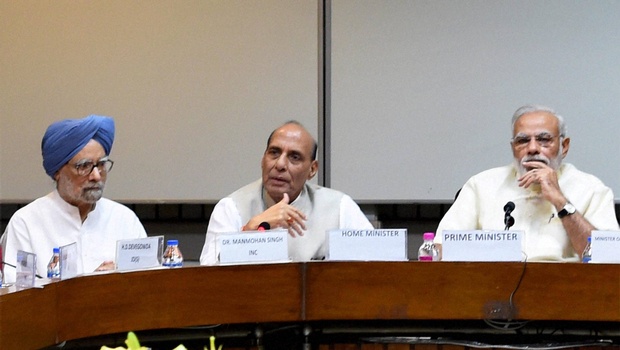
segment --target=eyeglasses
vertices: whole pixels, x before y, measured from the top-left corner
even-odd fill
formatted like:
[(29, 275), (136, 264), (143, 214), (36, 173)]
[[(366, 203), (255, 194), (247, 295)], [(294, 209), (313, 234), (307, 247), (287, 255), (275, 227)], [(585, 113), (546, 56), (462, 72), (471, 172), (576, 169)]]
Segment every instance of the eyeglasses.
[(82, 161), (74, 164), (69, 164), (76, 169), (77, 174), (80, 176), (86, 176), (90, 175), (95, 167), (97, 168), (100, 173), (107, 172), (111, 171), (114, 163), (113, 161), (108, 159), (98, 161), (97, 163), (89, 160)]
[[(541, 133), (534, 136), (533, 137), (540, 146), (546, 148), (551, 146), (555, 138), (556, 138), (562, 135), (552, 135), (548, 133)], [(526, 135), (520, 135), (515, 137), (511, 140), (512, 144), (517, 148), (522, 148), (526, 146), (531, 143), (532, 136)]]

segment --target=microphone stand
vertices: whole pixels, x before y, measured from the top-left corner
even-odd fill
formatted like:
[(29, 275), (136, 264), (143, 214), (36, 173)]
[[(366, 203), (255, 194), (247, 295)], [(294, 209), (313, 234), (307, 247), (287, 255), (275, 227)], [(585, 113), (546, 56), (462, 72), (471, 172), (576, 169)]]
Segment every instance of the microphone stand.
[(509, 214), (511, 213), (506, 213), (505, 217), (504, 222), (506, 226), (505, 227), (505, 231), (509, 230), (509, 228), (513, 226), (515, 221), (513, 217)]
[[(1, 261), (0, 264), (6, 265), (8, 266), (16, 269), (17, 267), (15, 265), (8, 263), (4, 261)], [(40, 279), (44, 278), (43, 277), (35, 273), (35, 277), (39, 278)]]

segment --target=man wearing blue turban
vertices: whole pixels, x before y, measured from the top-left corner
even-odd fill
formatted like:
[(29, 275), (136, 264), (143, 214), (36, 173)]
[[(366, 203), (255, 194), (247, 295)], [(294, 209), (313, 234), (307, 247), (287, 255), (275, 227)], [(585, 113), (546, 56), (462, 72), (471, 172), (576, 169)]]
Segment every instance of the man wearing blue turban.
[[(48, 127), (41, 144), (44, 170), (55, 182), (56, 188), (46, 196), (39, 198), (17, 211), (10, 220), (2, 237), (2, 245), (6, 263), (16, 264), (16, 254), (18, 250), (35, 253), (37, 257), (37, 274), (46, 276), (46, 266), (53, 252), (53, 248), (76, 243), (78, 254), (77, 269), (79, 273), (113, 269), (117, 241), (123, 239), (146, 238), (146, 233), (136, 214), (123, 205), (102, 197), (107, 176), (114, 163), (109, 157), (114, 139), (115, 126), (112, 118), (102, 116), (92, 115), (81, 119), (67, 119), (53, 123)], [(15, 270), (5, 268), (5, 282), (15, 282)]]

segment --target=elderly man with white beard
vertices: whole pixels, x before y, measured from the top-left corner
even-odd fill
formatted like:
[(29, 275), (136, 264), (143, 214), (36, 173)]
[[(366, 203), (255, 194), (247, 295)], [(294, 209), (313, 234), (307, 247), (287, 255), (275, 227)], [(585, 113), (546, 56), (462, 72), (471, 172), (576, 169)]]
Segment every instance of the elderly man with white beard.
[[(0, 241), (6, 263), (15, 266), (18, 250), (34, 253), (37, 257), (37, 274), (46, 275), (46, 266), (53, 252), (53, 248), (75, 243), (77, 247), (77, 274), (115, 269), (116, 241), (123, 239), (143, 238), (147, 236), (143, 226), (135, 214), (128, 207), (103, 197), (103, 193), (108, 174), (112, 168), (113, 162), (109, 157), (115, 134), (115, 123), (111, 117), (91, 115), (80, 119), (66, 119), (52, 123), (46, 130), (41, 143), (44, 170), (55, 183), (55, 188), (47, 195), (39, 198), (21, 208), (12, 216)], [(16, 282), (16, 271), (12, 268), (5, 268), (5, 282)]]
[(509, 202), (514, 202), (515, 208), (511, 214), (514, 218), (514, 225), (511, 229), (525, 232), (523, 249), (529, 261), (579, 261), (592, 230), (618, 230), (619, 226), (616, 218), (613, 191), (594, 176), (581, 171), (571, 164), (562, 162), (569, 150), (570, 138), (566, 136), (566, 126), (563, 118), (550, 108), (542, 106), (529, 105), (519, 108), (514, 114), (512, 120), (513, 137), (510, 141), (514, 158), (513, 164), (484, 171), (470, 178), (463, 187), (454, 203), (442, 219), (437, 229), (436, 243), (441, 246), (443, 230), (498, 230), (504, 227), (504, 206)]

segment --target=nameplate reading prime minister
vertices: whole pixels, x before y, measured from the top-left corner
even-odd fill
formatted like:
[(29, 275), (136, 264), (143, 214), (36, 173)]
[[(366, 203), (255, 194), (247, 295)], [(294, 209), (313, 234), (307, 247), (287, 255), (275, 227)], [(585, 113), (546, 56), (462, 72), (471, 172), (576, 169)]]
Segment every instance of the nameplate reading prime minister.
[(328, 247), (327, 259), (334, 261), (407, 261), (407, 229), (401, 229), (352, 230), (343, 229), (341, 230), (331, 230), (327, 231)]
[(288, 253), (288, 230), (279, 229), (265, 231), (249, 231), (230, 233), (220, 233), (216, 235), (216, 253), (219, 258), (219, 264), (225, 264), (251, 263), (258, 262), (285, 262), (290, 261)]
[(442, 261), (522, 261), (523, 257), (522, 252), (522, 243), (523, 231), (502, 231), (480, 230), (444, 230), (442, 233)]

